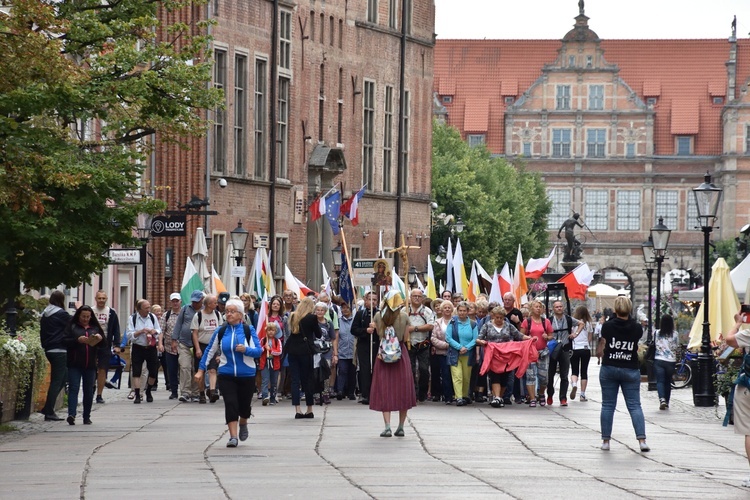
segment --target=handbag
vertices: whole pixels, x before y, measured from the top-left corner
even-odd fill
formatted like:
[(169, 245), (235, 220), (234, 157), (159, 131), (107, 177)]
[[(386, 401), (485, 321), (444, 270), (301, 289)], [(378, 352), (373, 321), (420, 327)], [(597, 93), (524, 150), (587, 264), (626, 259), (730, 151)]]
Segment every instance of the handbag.
[(401, 358), (401, 347), (395, 332), (395, 330), (392, 325), (385, 328), (384, 335), (380, 343), (378, 354), (378, 356), (384, 363), (393, 363), (399, 361)]
[(648, 345), (645, 356), (645, 360), (650, 361), (656, 360), (655, 359), (655, 341), (651, 341)]

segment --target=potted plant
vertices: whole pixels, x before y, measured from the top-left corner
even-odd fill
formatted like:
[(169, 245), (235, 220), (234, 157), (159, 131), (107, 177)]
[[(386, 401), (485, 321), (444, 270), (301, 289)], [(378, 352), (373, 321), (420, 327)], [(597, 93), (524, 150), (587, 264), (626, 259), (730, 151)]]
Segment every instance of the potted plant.
[[(20, 417), (27, 418), (36, 394), (39, 390), (41, 383), (45, 378), (48, 364), (40, 340), (38, 323), (19, 328), (17, 337), (11, 337), (7, 335), (0, 335), (0, 376), (2, 397), (0, 397), (5, 403), (4, 407), (6, 416), (0, 416), (3, 421), (18, 417), (17, 411), (21, 410)], [(9, 402), (16, 402), (15, 406)]]

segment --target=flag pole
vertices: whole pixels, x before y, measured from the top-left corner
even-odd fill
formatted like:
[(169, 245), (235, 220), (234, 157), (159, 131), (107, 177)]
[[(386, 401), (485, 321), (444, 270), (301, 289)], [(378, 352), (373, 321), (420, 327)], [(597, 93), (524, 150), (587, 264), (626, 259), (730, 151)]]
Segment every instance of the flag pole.
[(356, 306), (357, 300), (357, 291), (353, 284), (351, 268), (352, 269), (351, 260), (349, 256), (348, 248), (343, 227), (343, 216), (340, 216), (339, 225), (343, 249), (349, 269), (349, 279), (354, 298), (354, 303)]

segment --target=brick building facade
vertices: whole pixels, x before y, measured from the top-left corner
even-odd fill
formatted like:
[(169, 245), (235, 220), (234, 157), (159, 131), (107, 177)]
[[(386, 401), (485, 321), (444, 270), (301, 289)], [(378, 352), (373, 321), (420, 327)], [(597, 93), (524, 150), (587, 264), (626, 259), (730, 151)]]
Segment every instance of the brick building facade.
[(702, 269), (703, 234), (696, 230), (697, 220), (692, 188), (699, 186), (706, 171), (724, 191), (722, 210), (713, 239), (734, 238), (750, 218), (750, 96), (746, 95), (750, 78), (750, 39), (738, 40), (733, 32), (728, 40), (601, 40), (591, 28), (583, 11), (575, 19), (575, 27), (560, 40), (437, 40), (435, 52), (435, 95), (449, 124), (457, 127), (469, 144), (485, 144), (492, 153), (526, 165), (530, 170), (542, 173), (553, 207), (548, 223), (551, 245), (556, 244), (559, 225), (577, 211), (594, 234), (581, 229), (586, 263), (604, 271), (604, 279), (618, 286), (637, 281), (637, 298), (647, 289), (640, 246), (660, 216), (673, 231), (664, 270), (676, 267)]

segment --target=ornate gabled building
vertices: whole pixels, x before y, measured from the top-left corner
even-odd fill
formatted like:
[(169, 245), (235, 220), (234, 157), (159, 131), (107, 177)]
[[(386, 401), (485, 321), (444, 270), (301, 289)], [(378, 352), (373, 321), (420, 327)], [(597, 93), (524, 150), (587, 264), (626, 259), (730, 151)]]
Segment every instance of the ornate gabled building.
[(665, 271), (676, 267), (701, 269), (703, 241), (699, 231), (692, 189), (701, 183), (706, 172), (724, 189), (724, 199), (714, 239), (734, 238), (750, 217), (750, 97), (747, 93), (750, 76), (750, 39), (738, 40), (734, 31), (728, 40), (602, 40), (589, 26), (589, 19), (581, 9), (573, 27), (561, 40), (437, 40), (435, 52), (435, 93), (449, 124), (458, 128), (470, 145), (484, 144), (494, 154), (522, 164), (543, 176), (553, 208), (548, 223), (551, 244), (558, 242), (558, 228), (576, 211), (588, 226), (580, 232), (586, 263), (603, 271), (604, 280), (616, 285), (638, 284), (637, 297), (646, 289), (641, 245), (660, 216), (672, 231)]

